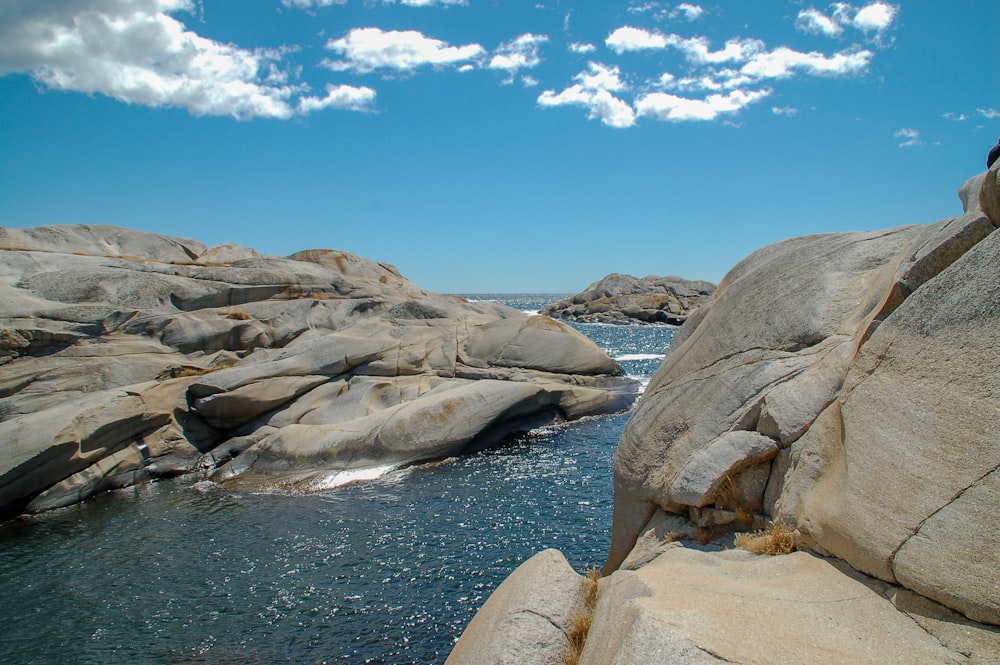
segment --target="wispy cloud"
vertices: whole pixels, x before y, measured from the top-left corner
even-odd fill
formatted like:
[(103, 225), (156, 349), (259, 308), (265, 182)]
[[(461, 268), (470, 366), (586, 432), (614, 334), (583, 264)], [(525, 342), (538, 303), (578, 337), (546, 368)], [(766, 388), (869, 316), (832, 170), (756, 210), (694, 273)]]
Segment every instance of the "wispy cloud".
[[(467, 5), (467, 0), (382, 0), (382, 5), (390, 5), (398, 3), (406, 6), (419, 7), (435, 6), (436, 5), (444, 6)], [(310, 9), (318, 7), (324, 7), (347, 4), (348, 0), (281, 0), (282, 4), (287, 7), (296, 7), (302, 9)]]
[(713, 121), (725, 115), (730, 115), (755, 102), (762, 100), (770, 94), (769, 90), (746, 91), (740, 90), (733, 90), (726, 94), (712, 94), (703, 99), (692, 99), (661, 92), (654, 92), (643, 95), (636, 99), (635, 108), (639, 117), (651, 117), (661, 120), (674, 122), (691, 121)]
[(443, 41), (429, 37), (417, 31), (384, 31), (378, 28), (354, 28), (341, 38), (328, 40), (326, 48), (339, 54), (342, 59), (336, 60), (325, 59), (322, 65), (334, 71), (350, 71), (366, 73), (381, 69), (395, 70), (401, 72), (413, 70), (425, 66), (441, 66), (458, 65), (483, 57), (487, 51), (479, 44), (452, 46)]
[(280, 64), (288, 49), (246, 49), (205, 38), (186, 28), (172, 13), (195, 11), (193, 0), (65, 0), (56, 6), (34, 0), (7, 0), (4, 4), (5, 21), (0, 22), (0, 75), (22, 71), (50, 89), (102, 94), (127, 103), (155, 107), (179, 107), (195, 115), (229, 115), (243, 120), (256, 117), (289, 118), (297, 112), (293, 100), (308, 89), (303, 84), (289, 84), (290, 75)]
[(281, 0), (282, 4), (287, 7), (294, 7), (302, 9), (311, 9), (315, 7), (326, 7), (336, 5), (342, 5), (347, 3), (347, 0)]
[(705, 10), (701, 6), (686, 2), (678, 4), (675, 8), (666, 3), (651, 1), (638, 3), (634, 2), (628, 7), (628, 12), (636, 14), (652, 14), (656, 20), (663, 21), (681, 18), (691, 21), (697, 20), (705, 14)]
[(859, 8), (844, 2), (836, 2), (829, 6), (831, 10), (828, 14), (812, 7), (799, 11), (796, 24), (798, 29), (807, 33), (820, 34), (830, 37), (839, 37), (844, 33), (846, 28), (854, 28), (868, 34), (874, 33), (879, 38), (893, 23), (899, 12), (898, 6), (880, 1), (871, 3)]
[(618, 128), (630, 127), (635, 124), (635, 112), (631, 106), (613, 93), (627, 89), (619, 68), (595, 62), (589, 62), (587, 70), (576, 75), (573, 80), (577, 82), (557, 94), (554, 90), (545, 90), (537, 99), (540, 106), (547, 107), (570, 105), (585, 107), (588, 111), (588, 119), (598, 119), (607, 126)]
[[(420, 7), (440, 5), (443, 6), (464, 5), (468, 4), (466, 0), (399, 0), (400, 4), (416, 7)], [(384, 0), (384, 4), (393, 4), (392, 0)]]
[(623, 26), (615, 30), (606, 38), (605, 43), (608, 47), (619, 54), (629, 51), (637, 51), (651, 49), (665, 49), (669, 43), (666, 35), (658, 32), (630, 26)]
[(1000, 117), (1000, 113), (997, 109), (991, 108), (986, 109), (978, 108), (977, 112), (988, 119), (995, 119)]
[(957, 122), (963, 122), (969, 119), (968, 118), (967, 114), (961, 113), (947, 112), (943, 114), (944, 118)]
[(687, 3), (682, 3), (677, 6), (676, 10), (678, 14), (682, 15), (689, 21), (694, 21), (704, 16), (705, 10), (700, 6)]
[(899, 145), (899, 147), (909, 147), (922, 145), (919, 131), (911, 128), (904, 128), (897, 131), (894, 135), (895, 138), (903, 140)]
[(756, 54), (740, 69), (740, 73), (755, 79), (784, 78), (790, 77), (796, 72), (822, 76), (835, 76), (855, 74), (864, 71), (869, 66), (873, 53), (865, 50), (849, 50), (829, 56), (816, 52), (803, 53), (786, 47), (779, 47), (772, 51)]
[(787, 106), (779, 107), (775, 106), (771, 108), (772, 112), (776, 115), (780, 115), (790, 117), (797, 116), (801, 109), (795, 107)]
[(511, 83), (520, 69), (536, 67), (541, 61), (539, 50), (541, 46), (549, 41), (548, 36), (526, 33), (510, 41), (501, 44), (495, 51), (487, 66), (490, 69), (507, 71), (509, 77), (506, 82)]
[(355, 87), (347, 85), (339, 85), (327, 84), (326, 89), (327, 94), (323, 97), (308, 96), (300, 98), (297, 107), (298, 112), (304, 115), (321, 110), (330, 108), (342, 110), (362, 111), (370, 110), (376, 99), (376, 93), (373, 89), (366, 87)]
[(573, 42), (568, 45), (569, 51), (578, 54), (587, 54), (595, 52), (597, 48), (594, 44), (578, 42)]

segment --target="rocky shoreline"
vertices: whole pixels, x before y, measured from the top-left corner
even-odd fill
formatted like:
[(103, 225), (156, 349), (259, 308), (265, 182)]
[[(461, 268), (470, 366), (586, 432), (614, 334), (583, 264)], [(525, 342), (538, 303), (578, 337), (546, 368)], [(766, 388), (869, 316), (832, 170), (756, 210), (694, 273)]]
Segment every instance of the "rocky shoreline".
[(100, 491), (192, 472), (235, 486), (315, 490), (338, 485), (342, 471), (438, 459), (492, 445), (510, 434), (543, 424), (626, 409), (635, 398), (636, 386), (596, 344), (563, 323), (491, 303), (429, 293), (414, 286), (393, 267), (339, 251), (309, 250), (286, 257), (265, 256), (236, 244), (210, 248), (196, 241), (113, 227), (69, 225), (26, 229), (0, 228), (0, 511), (5, 516), (42, 511), (79, 502)]
[[(587, 583), (554, 549), (541, 552), (516, 570), (487, 601), (455, 647), (447, 665), (569, 662), (587, 665), (638, 663), (1000, 663), (1000, 529), (992, 517), (1000, 510), (1000, 346), (995, 332), (1000, 316), (1000, 172), (996, 166), (961, 186), (964, 214), (934, 224), (796, 238), (756, 251), (727, 274), (713, 297), (681, 326), (663, 363), (640, 400), (619, 443), (614, 467), (615, 501), (611, 547), (582, 649), (571, 654)], [(757, 530), (763, 542), (785, 533), (795, 552), (774, 557), (721, 547), (732, 543), (732, 532)]]
[(541, 313), (553, 318), (588, 323), (599, 323), (620, 325), (637, 324), (660, 324), (681, 325), (698, 307), (709, 299), (715, 290), (715, 285), (705, 281), (692, 281), (677, 277), (648, 276), (640, 279), (629, 275), (611, 274), (587, 287), (583, 292), (545, 307)]

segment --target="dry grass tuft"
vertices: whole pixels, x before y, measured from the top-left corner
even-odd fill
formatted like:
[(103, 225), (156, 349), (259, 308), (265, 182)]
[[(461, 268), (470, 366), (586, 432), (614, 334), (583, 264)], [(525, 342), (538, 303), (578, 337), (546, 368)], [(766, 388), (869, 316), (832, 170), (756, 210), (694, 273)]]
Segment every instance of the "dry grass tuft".
[(753, 516), (743, 505), (742, 495), (736, 482), (727, 474), (717, 490), (715, 496), (715, 504), (718, 508), (734, 512), (738, 521), (743, 522), (752, 522)]
[(241, 310), (230, 310), (226, 315), (226, 319), (241, 320), (251, 320), (253, 317), (248, 313)]
[(205, 368), (193, 366), (187, 366), (171, 369), (169, 373), (170, 378), (180, 378), (201, 376), (234, 366), (236, 361), (223, 363), (212, 367)]
[(586, 571), (585, 577), (582, 583), (580, 607), (571, 615), (566, 633), (568, 642), (563, 652), (563, 665), (577, 665), (582, 654), (591, 626), (598, 593), (598, 580), (602, 577), (598, 568), (591, 568)]
[(789, 554), (795, 550), (794, 533), (792, 527), (779, 523), (772, 523), (768, 528), (756, 532), (736, 534), (734, 542), (735, 547), (757, 554), (768, 555), (774, 555)]

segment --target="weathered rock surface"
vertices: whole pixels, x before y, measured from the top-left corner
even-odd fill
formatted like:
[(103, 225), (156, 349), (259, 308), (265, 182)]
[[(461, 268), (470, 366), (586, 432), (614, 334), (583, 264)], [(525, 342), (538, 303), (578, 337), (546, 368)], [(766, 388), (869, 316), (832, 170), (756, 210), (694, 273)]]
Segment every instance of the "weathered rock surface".
[(562, 654), (568, 642), (566, 635), (570, 628), (570, 622), (581, 601), (583, 578), (575, 572), (560, 552), (551, 549), (540, 552), (517, 568), (495, 591), (469, 624), (446, 661), (446, 665), (549, 665), (562, 662)]
[(682, 327), (622, 436), (615, 462), (616, 504), (608, 571), (622, 564), (657, 511), (682, 515), (709, 535), (771, 518), (795, 525), (800, 546), (841, 558), (868, 575), (909, 588), (982, 622), (1000, 624), (1000, 546), (1000, 528), (983, 518), (1000, 507), (1000, 493), (996, 490), (1000, 453), (1000, 349), (994, 330), (1000, 318), (1000, 235), (987, 217), (974, 209), (960, 217), (925, 226), (794, 239), (758, 251), (728, 273), (713, 299)]
[[(708, 301), (683, 324), (623, 433), (615, 459), (615, 502), (611, 550), (581, 665), (640, 663), (883, 663), (1000, 663), (1000, 479), (1000, 276), (1000, 235), (991, 206), (999, 204), (996, 170), (969, 180), (959, 193), (966, 214), (930, 225), (797, 238), (761, 249), (732, 269)], [(703, 542), (729, 532), (757, 529), (773, 520), (791, 526), (801, 552), (769, 559), (740, 552), (705, 553), (672, 542), (693, 538)]]
[(620, 324), (637, 323), (664, 323), (680, 325), (703, 303), (708, 300), (716, 286), (706, 281), (691, 281), (676, 277), (648, 276), (640, 279), (629, 275), (612, 274), (591, 285), (584, 291), (570, 298), (552, 304), (543, 309), (542, 313), (551, 317), (583, 322)]
[(965, 663), (963, 656), (952, 652), (869, 585), (829, 560), (803, 552), (777, 557), (756, 556), (742, 551), (706, 552), (674, 546), (637, 571), (619, 571), (602, 580), (592, 626), (579, 665), (699, 664), (740, 663), (745, 665), (806, 664)]
[(62, 226), (0, 231), (0, 512), (39, 511), (79, 501), (100, 490), (197, 470), (226, 482), (309, 487), (326, 486), (326, 476), (351, 468), (400, 464), (451, 455), (497, 442), (509, 433), (547, 422), (621, 410), (633, 400), (633, 385), (597, 346), (567, 326), (545, 317), (531, 317), (495, 303), (475, 303), (421, 291), (390, 266), (338, 251), (310, 250), (285, 258), (264, 256), (236, 244), (209, 248), (194, 241), (111, 227)]

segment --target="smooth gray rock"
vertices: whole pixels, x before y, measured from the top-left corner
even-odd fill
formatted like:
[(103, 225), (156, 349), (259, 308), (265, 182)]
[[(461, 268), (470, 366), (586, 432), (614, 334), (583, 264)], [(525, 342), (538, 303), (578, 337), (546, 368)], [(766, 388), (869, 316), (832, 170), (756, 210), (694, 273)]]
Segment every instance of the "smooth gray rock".
[[(650, 383), (625, 430), (615, 460), (615, 509), (611, 550), (605, 571), (617, 568), (648, 530), (651, 517), (660, 512), (680, 514), (705, 531), (718, 533), (745, 521), (772, 518), (795, 525), (799, 546), (841, 558), (869, 575), (910, 588), (982, 622), (1000, 623), (1000, 586), (991, 583), (998, 568), (998, 528), (985, 517), (998, 507), (993, 478), (1000, 460), (1000, 389), (996, 324), (1000, 317), (1000, 236), (983, 213), (974, 211), (933, 224), (869, 232), (796, 238), (762, 249), (739, 264), (723, 280), (712, 299), (678, 331), (665, 361)], [(768, 457), (741, 459), (734, 448), (721, 444), (734, 436), (768, 438)]]
[(830, 561), (802, 552), (776, 557), (757, 557), (741, 551), (703, 552), (674, 545), (637, 571), (619, 571), (602, 580), (592, 625), (579, 665), (616, 665), (712, 663), (734, 663), (768, 665), (775, 663), (803, 664), (966, 663), (965, 655), (947, 649), (858, 576), (849, 574)]
[(612, 274), (592, 284), (584, 291), (567, 299), (552, 304), (543, 309), (542, 313), (553, 317), (577, 321), (621, 324), (634, 323), (665, 323), (680, 325), (699, 305), (708, 300), (716, 286), (706, 281), (692, 281), (677, 277), (648, 276), (640, 279), (629, 275)]
[(809, 542), (872, 575), (907, 586), (979, 620), (1000, 623), (1000, 586), (988, 582), (1000, 565), (1000, 530), (987, 517), (998, 505), (997, 487), (988, 480), (1000, 463), (1000, 357), (995, 325), (1000, 318), (1000, 283), (996, 278), (1000, 257), (1000, 234), (992, 234), (907, 298), (858, 351), (836, 406), (803, 438), (787, 478), (778, 512), (796, 523)]
[(556, 550), (546, 550), (537, 554), (517, 568), (494, 592), (468, 625), (446, 661), (446, 665), (549, 665), (562, 662), (562, 653), (567, 643), (566, 634), (572, 614), (580, 602), (583, 578), (572, 569), (562, 554)]
[(42, 510), (82, 500), (95, 492), (165, 475), (216, 472), (228, 482), (281, 487), (368, 465), (402, 464), (476, 449), (538, 424), (621, 410), (633, 401), (636, 387), (593, 342), (566, 325), (491, 303), (470, 303), (459, 297), (428, 294), (408, 282), (394, 267), (335, 250), (308, 250), (285, 258), (265, 256), (237, 244), (207, 248), (197, 242), (111, 227), (70, 226), (0, 230), (0, 511)]
[(998, 160), (982, 178), (982, 184), (979, 191), (979, 206), (984, 213), (992, 222), (995, 226), (1000, 227), (1000, 160)]

